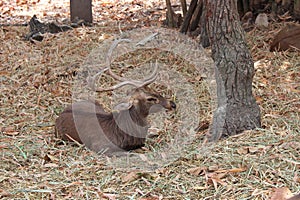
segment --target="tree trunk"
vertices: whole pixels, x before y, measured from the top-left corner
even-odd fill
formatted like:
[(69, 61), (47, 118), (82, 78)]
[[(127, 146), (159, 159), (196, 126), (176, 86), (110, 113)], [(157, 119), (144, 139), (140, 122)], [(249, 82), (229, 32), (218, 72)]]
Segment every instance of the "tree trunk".
[(186, 0), (181, 0), (182, 11), (183, 13), (183, 18), (184, 18), (187, 12), (187, 7)]
[(211, 140), (215, 140), (227, 136), (238, 134), (245, 130), (253, 129), (261, 126), (260, 109), (255, 100), (252, 93), (252, 84), (254, 73), (254, 64), (249, 50), (245, 41), (244, 32), (240, 24), (239, 18), (236, 5), (236, 0), (205, 0), (207, 12), (207, 28), (212, 48), (212, 56), (215, 62), (215, 71), (217, 84), (218, 106), (214, 113), (213, 124), (210, 130)]
[(180, 32), (183, 33), (187, 33), (189, 25), (190, 25), (190, 21), (194, 13), (194, 11), (196, 8), (198, 0), (192, 0), (190, 4), (189, 8), (185, 16), (182, 24), (180, 28)]
[(207, 4), (203, 3), (202, 14), (200, 18), (201, 30), (200, 36), (201, 40), (200, 41), (201, 45), (205, 48), (209, 46), (210, 46), (209, 37), (208, 38), (207, 28), (206, 23), (207, 25), (207, 12), (206, 5)]
[(191, 20), (189, 30), (190, 32), (194, 31), (198, 28), (201, 15), (202, 15), (203, 5), (202, 7), (203, 3), (202, 0), (200, 0), (197, 5)]
[(300, 20), (300, 0), (294, 0), (294, 13), (295, 19)]
[(250, 10), (249, 4), (250, 4), (249, 0), (237, 0), (237, 6), (238, 12), (241, 18), (242, 17), (243, 17), (244, 14)]
[(71, 20), (72, 22), (76, 22), (79, 20), (83, 20), (86, 22), (91, 23), (93, 22), (92, 11), (92, 0), (70, 0), (70, 10)]
[(172, 8), (170, 0), (166, 0), (167, 12), (167, 18), (166, 16), (167, 20), (167, 26), (171, 28), (174, 28), (175, 26), (174, 18), (174, 14)]

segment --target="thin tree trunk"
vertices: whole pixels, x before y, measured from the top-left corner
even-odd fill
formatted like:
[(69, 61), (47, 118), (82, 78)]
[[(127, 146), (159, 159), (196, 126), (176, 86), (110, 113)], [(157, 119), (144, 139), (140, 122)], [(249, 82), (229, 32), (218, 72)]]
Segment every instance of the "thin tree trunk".
[(190, 21), (194, 13), (195, 9), (197, 5), (198, 0), (192, 0), (189, 7), (188, 11), (185, 16), (184, 19), (184, 20), (180, 28), (180, 32), (182, 33), (186, 33), (188, 30), (189, 24), (190, 26)]
[(300, 0), (294, 0), (294, 15), (295, 19), (300, 20)]
[(174, 17), (172, 8), (170, 0), (166, 0), (167, 12), (167, 23), (168, 27), (175, 27)]
[(181, 0), (182, 11), (183, 13), (183, 18), (184, 18), (187, 12), (187, 7), (186, 0)]
[(255, 100), (252, 93), (252, 84), (254, 73), (254, 64), (246, 43), (245, 41), (244, 32), (240, 24), (239, 18), (236, 6), (236, 0), (205, 0), (207, 12), (207, 27), (211, 45), (212, 47), (212, 56), (215, 62), (216, 67), (215, 69), (217, 85), (218, 105), (213, 118), (213, 124), (210, 130), (211, 136), (211, 140), (215, 140), (221, 137), (238, 134), (245, 130), (253, 129), (261, 126), (260, 109)]
[(250, 10), (249, 7), (249, 0), (242, 0), (243, 5), (243, 9), (244, 13), (248, 12)]
[(76, 22), (79, 20), (83, 20), (86, 22), (91, 23), (93, 22), (92, 9), (92, 0), (70, 0), (70, 12), (71, 20), (72, 22)]
[(206, 4), (202, 2), (203, 6), (202, 10), (202, 14), (200, 18), (201, 30), (200, 36), (201, 40), (200, 41), (201, 45), (205, 48), (209, 46), (210, 46), (209, 37), (208, 38), (207, 28), (206, 23), (207, 25), (207, 13)]
[(191, 20), (190, 25), (189, 31), (191, 31), (191, 32), (196, 30), (199, 25), (200, 18), (202, 13), (203, 5), (202, 7), (203, 3), (202, 1), (204, 0), (200, 0), (197, 5)]
[(250, 10), (249, 4), (250, 4), (249, 0), (237, 0), (237, 9), (239, 13), (240, 17), (241, 17), (247, 12)]

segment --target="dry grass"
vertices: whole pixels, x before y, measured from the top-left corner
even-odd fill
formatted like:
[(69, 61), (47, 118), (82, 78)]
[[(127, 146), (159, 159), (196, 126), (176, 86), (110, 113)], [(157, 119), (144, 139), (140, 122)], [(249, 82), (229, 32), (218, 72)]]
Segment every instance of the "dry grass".
[[(269, 31), (255, 29), (246, 35), (256, 64), (256, 75), (254, 79), (254, 93), (261, 107), (263, 128), (255, 131), (248, 131), (243, 134), (208, 145), (203, 143), (203, 133), (198, 133), (193, 145), (189, 151), (170, 164), (153, 171), (144, 170), (113, 168), (107, 165), (107, 159), (76, 145), (62, 145), (53, 137), (54, 123), (59, 112), (71, 101), (73, 76), (86, 56), (102, 42), (103, 34), (112, 34), (102, 27), (82, 28), (55, 35), (49, 35), (42, 43), (32, 44), (21, 39), (28, 29), (21, 27), (6, 27), (0, 29), (0, 39), (2, 44), (0, 48), (0, 154), (1, 158), (0, 181), (0, 198), (7, 199), (173, 199), (268, 199), (274, 188), (287, 187), (294, 193), (300, 192), (300, 127), (299, 104), (300, 94), (300, 59), (299, 52), (268, 52), (269, 41), (282, 24), (272, 24)], [(194, 83), (198, 93), (198, 99), (201, 103), (200, 122), (211, 119), (210, 98), (204, 83), (198, 81), (200, 77), (194, 77), (194, 70), (178, 69)], [(160, 135), (148, 144), (150, 149), (155, 147), (155, 140), (163, 142), (164, 136)], [(164, 127), (161, 131), (172, 135), (171, 131)], [(178, 61), (170, 55), (168, 63)], [(166, 126), (175, 119), (168, 118)], [(181, 62), (170, 65), (179, 66)], [(166, 88), (157, 88), (166, 92)]]

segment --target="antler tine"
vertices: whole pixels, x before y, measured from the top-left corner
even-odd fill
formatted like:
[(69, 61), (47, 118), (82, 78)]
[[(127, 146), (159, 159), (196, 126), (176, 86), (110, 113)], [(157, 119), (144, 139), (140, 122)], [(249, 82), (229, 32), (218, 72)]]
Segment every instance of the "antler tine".
[(89, 75), (87, 78), (87, 83), (88, 87), (89, 87), (93, 90), (95, 90), (95, 83), (96, 77), (100, 75), (104, 72), (108, 70), (108, 68), (105, 68), (103, 69), (99, 72), (95, 74), (95, 75), (91, 77)]
[[(114, 90), (123, 86), (127, 85), (131, 85), (137, 88), (139, 88), (147, 85), (155, 81), (158, 75), (157, 70), (158, 72), (158, 65), (156, 61), (155, 67), (153, 71), (150, 76), (142, 80), (135, 80), (127, 79), (116, 74), (111, 70), (111, 59), (113, 51), (117, 46), (120, 42), (124, 41), (125, 42), (129, 42), (132, 40), (126, 39), (120, 39), (115, 41), (114, 41), (109, 50), (107, 56), (106, 60), (108, 67), (107, 67), (103, 69), (91, 78), (88, 81), (88, 83), (93, 90), (97, 92), (108, 91)], [(106, 71), (108, 71), (109, 75), (113, 78), (121, 82), (113, 86), (106, 88), (101, 88), (95, 89), (94, 86), (95, 79), (97, 76)]]
[(98, 92), (109, 91), (114, 90), (126, 85), (131, 85), (137, 88), (140, 88), (150, 84), (151, 83), (155, 81), (158, 75), (157, 70), (158, 72), (158, 65), (156, 64), (154, 69), (151, 75), (143, 80), (142, 81), (136, 80), (126, 80), (119, 83), (113, 86), (106, 88), (99, 88), (94, 91)]
[(119, 88), (126, 85), (131, 85), (136, 87), (138, 85), (134, 83), (129, 81), (124, 81), (122, 82), (117, 84), (113, 86), (106, 88), (100, 88), (95, 90), (96, 92), (111, 91)]
[(114, 50), (118, 45), (119, 43), (124, 42), (131, 42), (131, 40), (129, 39), (117, 39), (119, 40), (115, 40), (112, 44), (108, 52), (106, 60), (108, 68), (108, 73), (115, 79), (121, 81), (127, 81), (126, 79), (120, 76), (119, 76), (112, 71), (111, 68), (111, 60), (112, 54)]
[(155, 66), (155, 67), (153, 71), (150, 76), (146, 78), (141, 81), (138, 81), (142, 84), (138, 87), (142, 87), (148, 85), (156, 80), (158, 75), (158, 67), (157, 60)]
[(112, 89), (95, 89), (95, 83), (96, 77), (100, 75), (104, 72), (108, 70), (109, 70), (110, 75), (114, 78), (121, 81), (125, 81), (125, 79), (121, 77), (120, 77), (112, 72), (111, 67), (111, 59), (113, 51), (117, 46), (120, 42), (124, 41), (125, 42), (129, 42), (132, 40), (126, 39), (118, 39), (120, 40), (115, 40), (112, 44), (107, 54), (106, 61), (108, 65), (109, 66), (101, 70), (93, 76), (92, 77), (90, 76), (87, 77), (87, 83), (88, 87), (92, 89), (92, 90), (97, 92), (101, 91), (105, 91), (114, 90)]

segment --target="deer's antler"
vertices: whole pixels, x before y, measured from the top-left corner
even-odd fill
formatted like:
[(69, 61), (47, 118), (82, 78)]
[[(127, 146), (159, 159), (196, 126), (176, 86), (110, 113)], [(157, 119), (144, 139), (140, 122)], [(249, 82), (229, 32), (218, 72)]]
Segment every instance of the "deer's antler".
[[(120, 40), (115, 40), (112, 44), (107, 54), (106, 60), (107, 66), (107, 67), (103, 69), (96, 74), (92, 77), (88, 77), (87, 79), (88, 85), (91, 89), (97, 92), (107, 91), (114, 90), (123, 86), (127, 85), (131, 85), (137, 88), (139, 88), (147, 85), (155, 81), (158, 75), (157, 70), (158, 72), (158, 66), (156, 61), (156, 63), (153, 72), (147, 77), (142, 80), (136, 80), (128, 79), (124, 77), (122, 77), (114, 73), (111, 68), (111, 64), (112, 60), (111, 61), (113, 50), (117, 47), (120, 42), (131, 42), (131, 40), (127, 39), (118, 39)], [(96, 77), (107, 71), (109, 75), (113, 78), (121, 82), (113, 86), (106, 88), (95, 88), (95, 83)]]

